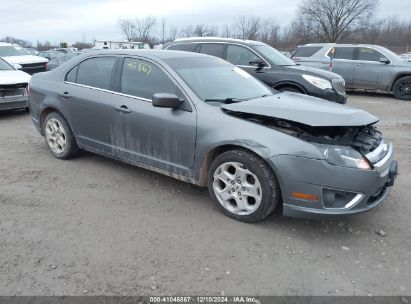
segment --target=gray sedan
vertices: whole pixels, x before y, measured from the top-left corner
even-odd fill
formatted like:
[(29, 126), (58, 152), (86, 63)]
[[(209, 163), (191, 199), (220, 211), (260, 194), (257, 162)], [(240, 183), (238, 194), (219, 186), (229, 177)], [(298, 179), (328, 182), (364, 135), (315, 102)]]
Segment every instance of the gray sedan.
[(56, 158), (65, 159), (73, 157), (82, 149), (162, 173), (187, 182), (208, 187), (211, 197), (226, 215), (241, 221), (254, 222), (263, 220), (276, 209), (282, 210), (283, 214), (296, 216), (349, 214), (368, 210), (378, 205), (387, 195), (397, 173), (393, 145), (383, 139), (382, 135), (374, 126), (378, 119), (367, 112), (296, 93), (274, 91), (244, 71), (221, 59), (202, 54), (159, 50), (117, 50), (83, 54), (50, 72), (34, 75), (31, 80), (30, 112), (35, 126), (44, 137), (49, 150)]

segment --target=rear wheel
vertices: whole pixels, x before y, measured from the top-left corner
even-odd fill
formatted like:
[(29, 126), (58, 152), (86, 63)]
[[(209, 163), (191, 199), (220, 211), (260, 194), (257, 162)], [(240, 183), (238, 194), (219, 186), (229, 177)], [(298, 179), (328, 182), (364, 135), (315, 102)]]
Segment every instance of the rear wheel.
[(393, 89), (394, 96), (399, 99), (404, 100), (411, 100), (411, 76), (407, 76), (399, 79), (395, 82)]
[(218, 207), (228, 216), (237, 220), (248, 222), (258, 222), (264, 220), (267, 216), (273, 212), (280, 202), (281, 196), (278, 181), (273, 173), (264, 161), (257, 156), (247, 151), (241, 150), (231, 150), (220, 155), (213, 161), (209, 169), (208, 176), (208, 186), (210, 194)]
[(48, 114), (45, 120), (44, 125), (44, 130), (45, 138), (47, 146), (50, 151), (56, 158), (63, 159), (68, 159), (73, 157), (77, 155), (79, 150), (76, 141), (72, 132), (68, 124), (64, 118), (57, 112), (53, 112)]

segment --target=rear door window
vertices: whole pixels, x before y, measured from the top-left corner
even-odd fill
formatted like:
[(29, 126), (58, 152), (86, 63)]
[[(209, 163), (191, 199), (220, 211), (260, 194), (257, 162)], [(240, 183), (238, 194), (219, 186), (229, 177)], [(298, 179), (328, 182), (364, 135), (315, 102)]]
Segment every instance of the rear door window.
[(235, 65), (244, 66), (250, 66), (250, 62), (260, 59), (254, 52), (245, 47), (237, 45), (233, 45), (229, 44), (227, 47), (227, 61)]
[(167, 50), (175, 50), (184, 51), (195, 52), (198, 46), (198, 44), (188, 43), (180, 43), (182, 44), (177, 44), (167, 47)]
[(202, 44), (200, 50), (201, 53), (210, 55), (222, 58), (224, 57), (224, 54), (225, 44), (219, 43), (204, 43), (206, 44)]
[(358, 60), (369, 61), (375, 61), (379, 62), (382, 57), (387, 57), (383, 55), (383, 54), (376, 50), (371, 48), (361, 47), (359, 47), (358, 50)]
[(180, 97), (184, 97), (179, 89), (166, 73), (156, 65), (150, 62), (134, 58), (125, 58), (122, 70), (121, 79), (120, 92), (126, 94), (151, 100), (154, 93), (168, 93), (175, 94)]
[(113, 69), (116, 61), (116, 57), (98, 57), (94, 58), (88, 59), (80, 63), (78, 67), (76, 83), (93, 87), (98, 88), (109, 90), (111, 87), (111, 81)]
[[(353, 60), (354, 58), (354, 47), (334, 47), (335, 52), (333, 58), (336, 59), (342, 59)], [(332, 48), (328, 53), (327, 55), (328, 57), (332, 57)]]
[(310, 57), (319, 51), (322, 47), (320, 46), (301, 46), (303, 47), (298, 47), (294, 54), (293, 53), (292, 57)]

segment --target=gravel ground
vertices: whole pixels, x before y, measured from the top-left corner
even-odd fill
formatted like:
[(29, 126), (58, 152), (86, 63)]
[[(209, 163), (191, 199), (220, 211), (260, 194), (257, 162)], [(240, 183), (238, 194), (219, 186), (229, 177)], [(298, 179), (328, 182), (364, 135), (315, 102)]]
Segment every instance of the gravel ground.
[(206, 190), (146, 170), (133, 167), (95, 155), (86, 153), (70, 161), (57, 160), (48, 152), (43, 139), (34, 128), (28, 115), (23, 112), (7, 112), (0, 115), (0, 295), (155, 295), (159, 294), (335, 295), (411, 295), (411, 219), (411, 185), (411, 103), (396, 100), (389, 96), (353, 93), (349, 97), (349, 104), (365, 109), (381, 118), (380, 129), (396, 145), (400, 174), (388, 199), (377, 208), (367, 213), (326, 221), (312, 221), (273, 216), (261, 224), (245, 224), (225, 217), (213, 205)]

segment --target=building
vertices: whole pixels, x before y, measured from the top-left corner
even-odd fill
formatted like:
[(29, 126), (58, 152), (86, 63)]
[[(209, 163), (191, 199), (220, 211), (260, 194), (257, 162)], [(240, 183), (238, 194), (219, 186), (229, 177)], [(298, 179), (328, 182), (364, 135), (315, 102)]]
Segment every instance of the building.
[(94, 44), (95, 44), (94, 48), (97, 49), (140, 49), (149, 48), (149, 45), (142, 42), (136, 42), (120, 41), (100, 40), (95, 40)]

